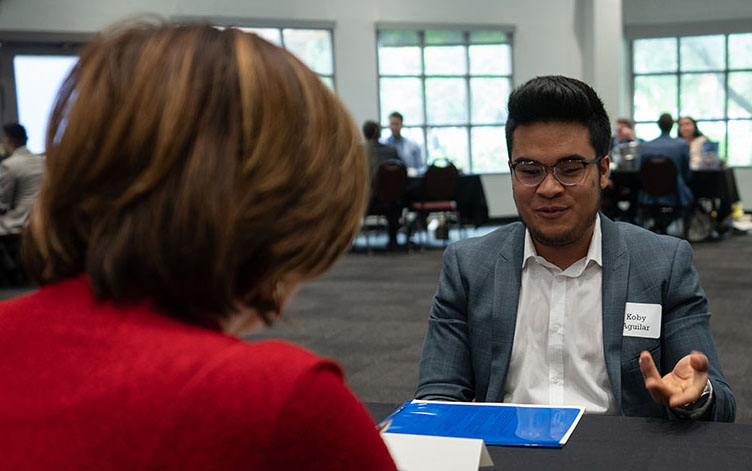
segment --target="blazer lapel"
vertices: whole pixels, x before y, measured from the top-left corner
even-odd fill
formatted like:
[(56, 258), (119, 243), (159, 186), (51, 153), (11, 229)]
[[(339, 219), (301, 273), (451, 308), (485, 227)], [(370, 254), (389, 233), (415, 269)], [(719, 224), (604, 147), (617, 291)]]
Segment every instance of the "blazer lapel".
[(601, 214), (602, 246), (603, 267), (602, 276), (602, 302), (603, 344), (606, 366), (617, 405), (621, 408), (621, 356), (624, 313), (628, 288), (629, 264), (628, 250), (625, 243), (620, 235), (616, 224)]
[(492, 322), (491, 328), (493, 332), (494, 342), (492, 348), (492, 356), (489, 381), (485, 401), (492, 402), (498, 402), (502, 401), (503, 386), (511, 355), (515, 329), (521, 278), (522, 261), (524, 252), (524, 245), (525, 227), (521, 224), (516, 224), (510, 232), (508, 238), (502, 241), (502, 247), (495, 264), (494, 279), (494, 300)]

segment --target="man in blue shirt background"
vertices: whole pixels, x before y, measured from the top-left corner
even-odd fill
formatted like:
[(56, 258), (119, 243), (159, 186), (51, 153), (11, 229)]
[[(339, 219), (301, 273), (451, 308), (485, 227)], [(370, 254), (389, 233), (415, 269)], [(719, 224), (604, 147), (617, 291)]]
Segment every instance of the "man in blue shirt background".
[(419, 172), (424, 171), (426, 166), (425, 162), (423, 158), (420, 146), (413, 141), (401, 135), (401, 131), (403, 122), (403, 115), (396, 111), (390, 114), (390, 128), (393, 134), (386, 139), (385, 138), (384, 143), (395, 148), (399, 156), (406, 164), (408, 168), (412, 168)]
[(639, 197), (641, 204), (649, 204), (680, 205), (686, 208), (691, 208), (693, 201), (693, 195), (688, 183), (691, 177), (691, 172), (689, 162), (689, 147), (684, 139), (671, 137), (670, 133), (674, 125), (674, 120), (670, 114), (664, 113), (659, 117), (658, 124), (662, 135), (651, 141), (641, 143), (640, 150), (641, 162), (647, 159), (666, 157), (673, 161), (677, 169), (677, 193), (664, 196), (652, 196), (642, 191)]

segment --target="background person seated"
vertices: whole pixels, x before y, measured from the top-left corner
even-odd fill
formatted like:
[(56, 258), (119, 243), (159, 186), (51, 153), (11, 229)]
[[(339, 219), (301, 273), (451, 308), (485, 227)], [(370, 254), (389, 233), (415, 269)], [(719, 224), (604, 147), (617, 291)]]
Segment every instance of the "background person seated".
[(27, 137), (25, 128), (17, 123), (8, 123), (3, 126), (4, 135), (3, 142), (5, 147), (11, 152), (10, 156), (0, 162), (0, 236), (11, 234), (20, 234), (26, 225), (32, 208), (41, 187), (44, 170), (44, 160), (41, 156), (30, 153), (26, 147)]
[(634, 129), (635, 123), (631, 118), (623, 117), (616, 120), (616, 131), (612, 141), (612, 147), (631, 142), (642, 141), (635, 136)]
[(30, 275), (42, 287), (31, 295), (0, 304), (0, 375), (0, 453), (5, 469), (223, 469), (388, 470), (396, 469), (366, 410), (344, 384), (339, 365), (279, 340), (247, 343), (232, 336), (272, 323), (300, 283), (320, 275), (347, 249), (358, 230), (366, 199), (367, 169), (358, 131), (342, 104), (314, 73), (288, 52), (235, 28), (129, 24), (92, 38), (64, 84), (51, 117), (47, 138), (48, 173), (24, 239)]
[(693, 203), (693, 195), (688, 183), (691, 177), (691, 172), (689, 164), (689, 146), (683, 139), (670, 137), (670, 133), (674, 123), (672, 116), (664, 112), (659, 118), (658, 123), (661, 133), (659, 137), (651, 141), (642, 143), (640, 147), (640, 157), (641, 163), (650, 158), (663, 156), (672, 159), (677, 170), (677, 190), (676, 194), (657, 197), (650, 195), (643, 191), (640, 192), (639, 199), (640, 203), (646, 205), (679, 205), (686, 208), (691, 208)]
[(366, 141), (366, 147), (369, 159), (371, 179), (375, 177), (379, 166), (385, 162), (397, 160), (404, 162), (399, 156), (395, 148), (391, 146), (380, 143), (379, 140), (381, 129), (380, 125), (374, 121), (366, 121), (362, 127), (363, 134)]
[(699, 129), (695, 120), (690, 117), (683, 117), (678, 120), (679, 125), (678, 132), (680, 137), (686, 141), (689, 147), (690, 168), (695, 169), (706, 167), (718, 167), (720, 163), (718, 160), (717, 149), (717, 143), (712, 143), (703, 134)]
[[(391, 146), (380, 143), (379, 138), (381, 130), (380, 125), (374, 121), (366, 121), (363, 125), (362, 129), (366, 142), (366, 147), (369, 159), (371, 176), (371, 187), (373, 190), (377, 175), (380, 165), (390, 162), (399, 163), (404, 166), (404, 162), (399, 156), (395, 148)], [(397, 234), (399, 230), (403, 206), (398, 203), (387, 203), (380, 200), (376, 194), (371, 194), (368, 214), (376, 212), (383, 214), (387, 218), (388, 234), (389, 239), (387, 249), (398, 249)]]

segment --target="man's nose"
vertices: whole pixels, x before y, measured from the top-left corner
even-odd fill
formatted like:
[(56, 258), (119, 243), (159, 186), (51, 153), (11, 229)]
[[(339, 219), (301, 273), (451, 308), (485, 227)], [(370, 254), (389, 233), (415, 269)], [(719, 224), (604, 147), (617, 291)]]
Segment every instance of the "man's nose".
[(546, 173), (546, 174), (543, 180), (538, 186), (537, 191), (538, 193), (546, 195), (554, 195), (563, 191), (563, 186), (555, 177), (554, 173), (555, 169), (553, 168), (547, 167), (543, 169)]

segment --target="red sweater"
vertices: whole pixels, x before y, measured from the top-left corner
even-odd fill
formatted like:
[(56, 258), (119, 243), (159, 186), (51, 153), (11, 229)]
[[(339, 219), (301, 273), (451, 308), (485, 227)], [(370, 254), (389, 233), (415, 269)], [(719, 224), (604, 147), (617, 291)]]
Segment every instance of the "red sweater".
[(394, 466), (366, 411), (344, 384), (339, 366), (295, 346), (277, 341), (247, 343), (217, 332), (187, 324), (157, 312), (149, 302), (123, 306), (96, 301), (85, 276), (43, 287), (31, 295), (0, 303), (0, 469), (122, 469), (393, 470)]

